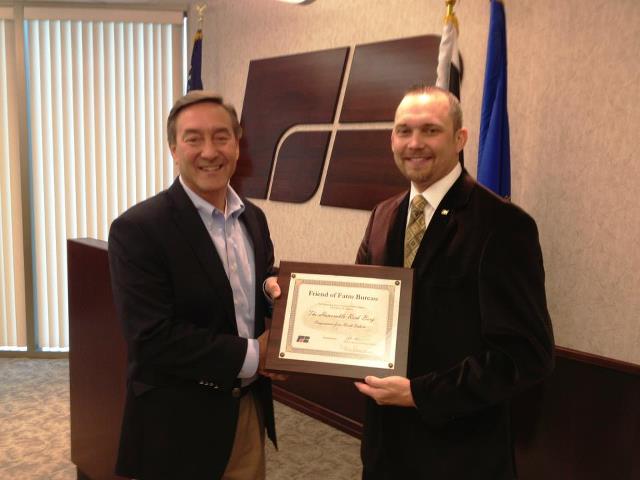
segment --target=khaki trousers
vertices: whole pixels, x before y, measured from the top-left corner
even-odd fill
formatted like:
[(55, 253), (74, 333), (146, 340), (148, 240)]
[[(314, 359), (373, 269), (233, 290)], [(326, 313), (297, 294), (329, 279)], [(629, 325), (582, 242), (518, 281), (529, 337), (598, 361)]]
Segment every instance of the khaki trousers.
[(266, 465), (264, 448), (265, 442), (264, 421), (260, 403), (253, 392), (249, 392), (240, 399), (238, 420), (234, 442), (230, 458), (221, 480), (264, 480), (266, 476)]

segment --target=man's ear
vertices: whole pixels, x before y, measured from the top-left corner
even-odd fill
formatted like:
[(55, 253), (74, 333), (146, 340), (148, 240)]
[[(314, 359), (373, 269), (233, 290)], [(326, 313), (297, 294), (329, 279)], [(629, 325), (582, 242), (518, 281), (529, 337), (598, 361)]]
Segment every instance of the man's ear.
[(465, 146), (468, 139), (468, 131), (466, 128), (462, 127), (456, 132), (455, 137), (456, 135), (455, 141), (456, 139), (456, 149), (458, 153), (463, 150), (464, 146)]

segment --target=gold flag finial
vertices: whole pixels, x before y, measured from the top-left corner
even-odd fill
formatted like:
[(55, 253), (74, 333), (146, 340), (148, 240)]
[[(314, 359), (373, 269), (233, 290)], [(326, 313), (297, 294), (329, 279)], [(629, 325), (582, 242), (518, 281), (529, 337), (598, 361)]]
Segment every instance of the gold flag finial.
[(196, 4), (195, 9), (196, 7), (198, 18), (198, 28), (201, 29), (203, 21), (204, 13), (207, 7), (207, 3), (198, 3), (200, 4)]
[(446, 13), (444, 20), (445, 24), (451, 22), (457, 30), (459, 30), (457, 18), (454, 11), (454, 7), (457, 0), (445, 0), (446, 8), (447, 8)]

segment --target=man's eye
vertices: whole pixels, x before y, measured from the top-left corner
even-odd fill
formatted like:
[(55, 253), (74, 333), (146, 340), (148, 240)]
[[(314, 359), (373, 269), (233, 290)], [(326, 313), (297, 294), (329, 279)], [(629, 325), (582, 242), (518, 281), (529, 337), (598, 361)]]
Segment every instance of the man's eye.
[(191, 136), (187, 136), (189, 137), (185, 137), (185, 142), (191, 144), (192, 144), (196, 143), (200, 141), (200, 139), (199, 137)]
[(214, 137), (214, 141), (219, 144), (223, 144), (227, 143), (230, 137), (227, 135), (218, 135)]

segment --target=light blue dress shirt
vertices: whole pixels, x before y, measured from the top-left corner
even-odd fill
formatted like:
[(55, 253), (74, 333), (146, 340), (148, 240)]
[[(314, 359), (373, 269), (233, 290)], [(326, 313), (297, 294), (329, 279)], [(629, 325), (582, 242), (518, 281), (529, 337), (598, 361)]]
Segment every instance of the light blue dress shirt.
[(251, 383), (257, 376), (257, 371), (259, 356), (259, 346), (255, 334), (255, 291), (256, 286), (254, 254), (253, 246), (245, 226), (240, 222), (239, 217), (246, 208), (241, 199), (231, 186), (227, 187), (226, 209), (224, 213), (191, 190), (180, 178), (181, 183), (197, 210), (211, 238), (220, 258), (232, 288), (238, 335), (248, 339), (248, 347), (244, 363), (238, 375), (243, 386)]

